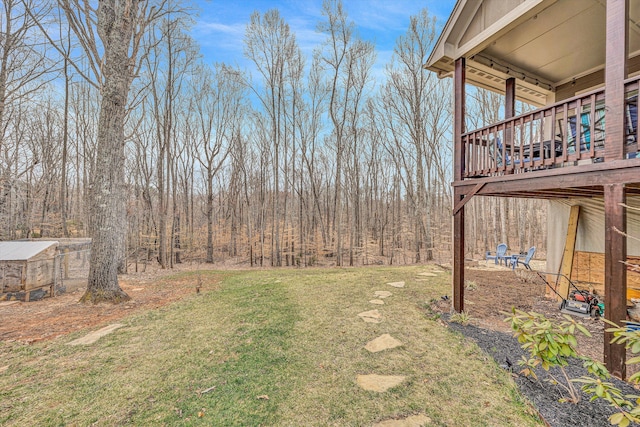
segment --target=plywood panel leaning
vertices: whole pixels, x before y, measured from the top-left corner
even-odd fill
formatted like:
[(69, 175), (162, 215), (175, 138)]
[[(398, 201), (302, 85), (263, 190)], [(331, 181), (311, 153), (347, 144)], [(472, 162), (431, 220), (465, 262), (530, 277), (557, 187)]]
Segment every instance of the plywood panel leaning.
[[(571, 279), (576, 282), (586, 284), (600, 295), (604, 294), (604, 253), (581, 251), (576, 251), (574, 257), (574, 264), (571, 275)], [(627, 298), (637, 298), (638, 293), (640, 293), (640, 272), (637, 272), (631, 265), (627, 265)], [(635, 265), (640, 264), (640, 257), (627, 255), (627, 263)]]

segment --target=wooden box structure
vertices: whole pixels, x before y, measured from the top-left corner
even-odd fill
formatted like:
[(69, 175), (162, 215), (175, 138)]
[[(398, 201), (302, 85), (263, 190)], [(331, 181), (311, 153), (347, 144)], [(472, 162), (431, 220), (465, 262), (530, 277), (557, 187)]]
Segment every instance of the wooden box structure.
[(17, 299), (26, 301), (43, 298), (48, 295), (53, 296), (54, 291), (56, 267), (55, 263), (58, 241), (9, 241), (0, 243), (0, 300), (6, 300)]

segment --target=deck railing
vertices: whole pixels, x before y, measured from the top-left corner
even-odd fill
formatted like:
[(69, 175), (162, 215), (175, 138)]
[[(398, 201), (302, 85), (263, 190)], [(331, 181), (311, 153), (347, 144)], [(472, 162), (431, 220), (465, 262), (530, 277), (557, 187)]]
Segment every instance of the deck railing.
[[(604, 88), (575, 97), (461, 135), (464, 153), (463, 178), (473, 178), (527, 172), (556, 167), (561, 167), (604, 161), (606, 113)], [(640, 76), (625, 81), (625, 158), (632, 158), (638, 156), (638, 110), (637, 105)]]

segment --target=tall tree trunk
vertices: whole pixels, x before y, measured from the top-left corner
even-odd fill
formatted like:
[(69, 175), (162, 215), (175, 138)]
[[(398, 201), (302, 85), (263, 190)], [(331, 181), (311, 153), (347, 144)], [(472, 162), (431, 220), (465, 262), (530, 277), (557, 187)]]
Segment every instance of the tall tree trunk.
[[(124, 127), (127, 99), (131, 80), (130, 59), (128, 53), (135, 23), (132, 18), (133, 12), (114, 0), (100, 2), (97, 13), (97, 23), (98, 33), (104, 45), (103, 84), (99, 118), (97, 142), (97, 160), (93, 177), (90, 213), (92, 220), (91, 234), (93, 238), (87, 290), (80, 301), (96, 303), (101, 301), (120, 302), (131, 298), (119, 287), (117, 275), (122, 253), (121, 246), (125, 243), (126, 223), (125, 199), (126, 192), (124, 174), (125, 168), (124, 137)], [(138, 7), (138, 1), (132, 0), (129, 6), (132, 10)]]
[(214, 197), (213, 192), (213, 177), (208, 175), (207, 180), (207, 206), (206, 210), (207, 220), (207, 248), (206, 263), (213, 263), (213, 201)]

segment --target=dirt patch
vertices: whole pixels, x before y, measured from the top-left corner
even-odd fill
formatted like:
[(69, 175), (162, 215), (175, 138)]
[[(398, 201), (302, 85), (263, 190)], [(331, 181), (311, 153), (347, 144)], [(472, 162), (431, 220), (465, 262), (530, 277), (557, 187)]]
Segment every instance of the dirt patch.
[[(479, 327), (506, 333), (510, 333), (510, 326), (502, 320), (506, 317), (502, 312), (510, 312), (513, 307), (525, 311), (535, 311), (544, 315), (548, 318), (560, 321), (564, 320), (559, 309), (559, 303), (544, 294), (549, 292), (544, 282), (535, 273), (521, 269), (513, 270), (505, 268), (480, 266), (479, 268), (466, 268), (465, 273), (465, 311), (471, 318), (473, 324)], [(598, 319), (584, 318), (575, 318), (592, 333), (592, 337), (577, 336), (579, 353), (603, 362), (604, 334), (604, 322)]]
[[(501, 312), (509, 312), (512, 307), (525, 311), (535, 311), (558, 321), (564, 320), (557, 301), (545, 295), (547, 288), (544, 282), (534, 273), (521, 269), (513, 270), (480, 263), (477, 267), (465, 269), (465, 311), (470, 317), (470, 324), (464, 326), (456, 323), (451, 323), (447, 325), (472, 339), (502, 367), (511, 371), (521, 392), (536, 408), (547, 423), (552, 426), (563, 427), (593, 425), (603, 426), (610, 425), (607, 418), (615, 412), (608, 404), (601, 400), (589, 402), (589, 396), (583, 394), (580, 404), (559, 403), (558, 399), (565, 397), (561, 388), (548, 382), (549, 374), (540, 368), (536, 372), (539, 382), (519, 374), (520, 368), (517, 363), (525, 353), (516, 339), (512, 336), (509, 325), (503, 321), (505, 315)], [(592, 336), (587, 338), (578, 334), (578, 353), (602, 361), (604, 345), (604, 321), (597, 319), (574, 317), (577, 321), (588, 329)], [(566, 370), (571, 378), (577, 378), (587, 373), (580, 360), (573, 358)], [(449, 297), (432, 302), (431, 309), (445, 314), (445, 320), (452, 304)], [(631, 385), (615, 379), (610, 380), (626, 394), (639, 394)], [(550, 373), (558, 378), (561, 374), (553, 367)], [(634, 356), (628, 352), (627, 358)]]
[[(132, 298), (128, 302), (116, 305), (108, 304), (87, 305), (78, 302), (85, 290), (81, 287), (56, 297), (30, 302), (20, 302), (0, 307), (0, 312), (3, 320), (0, 324), (0, 341), (16, 341), (28, 343), (51, 339), (74, 331), (112, 323), (132, 313), (142, 310), (158, 308), (197, 292), (198, 280), (197, 276), (191, 276), (175, 279), (169, 277), (181, 271), (187, 271), (197, 267), (185, 265), (171, 271), (148, 267), (147, 272), (124, 275), (119, 278), (122, 289)], [(201, 276), (200, 285), (200, 292), (216, 289), (219, 278), (213, 275)]]

